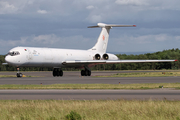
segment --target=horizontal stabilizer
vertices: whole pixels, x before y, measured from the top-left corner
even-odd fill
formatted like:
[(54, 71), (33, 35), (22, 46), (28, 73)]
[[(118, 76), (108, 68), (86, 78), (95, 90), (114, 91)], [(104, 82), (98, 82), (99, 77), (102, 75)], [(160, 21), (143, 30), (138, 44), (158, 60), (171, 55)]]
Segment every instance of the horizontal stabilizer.
[(104, 27), (111, 27), (109, 28), (114, 27), (136, 27), (136, 25), (120, 25), (110, 24), (98, 23), (97, 26), (90, 26), (87, 28), (91, 28)]

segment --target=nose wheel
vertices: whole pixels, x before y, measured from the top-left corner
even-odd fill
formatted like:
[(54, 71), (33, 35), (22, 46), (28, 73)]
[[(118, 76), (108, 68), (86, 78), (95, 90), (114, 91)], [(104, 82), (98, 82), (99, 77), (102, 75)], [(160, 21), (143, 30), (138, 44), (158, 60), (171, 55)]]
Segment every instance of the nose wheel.
[(22, 77), (23, 75), (23, 74), (19, 72), (19, 67), (17, 67), (17, 72), (16, 76), (18, 77)]
[(53, 76), (56, 77), (57, 75), (57, 77), (61, 76), (62, 78), (63, 74), (63, 71), (62, 70), (58, 68), (54, 68), (53, 72)]
[(24, 75), (21, 73), (17, 73), (17, 77), (22, 77)]

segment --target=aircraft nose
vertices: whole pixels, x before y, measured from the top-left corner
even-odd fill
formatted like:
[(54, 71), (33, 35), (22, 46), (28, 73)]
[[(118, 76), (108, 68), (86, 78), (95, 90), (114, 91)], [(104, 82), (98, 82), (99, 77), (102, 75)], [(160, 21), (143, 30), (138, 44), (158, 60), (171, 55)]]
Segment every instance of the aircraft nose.
[(8, 64), (10, 61), (10, 56), (6, 56), (5, 59), (5, 60)]

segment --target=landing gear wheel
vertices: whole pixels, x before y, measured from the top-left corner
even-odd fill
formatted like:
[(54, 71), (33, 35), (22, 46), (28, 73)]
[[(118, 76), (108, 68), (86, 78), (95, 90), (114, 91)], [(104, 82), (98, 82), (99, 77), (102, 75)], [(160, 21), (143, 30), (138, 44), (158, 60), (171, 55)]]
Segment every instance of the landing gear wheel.
[(63, 71), (61, 69), (59, 72), (59, 76), (62, 77), (63, 75)]
[(59, 68), (54, 68), (53, 72), (53, 76), (55, 77), (58, 76), (56, 77), (63, 76), (63, 71), (58, 69)]
[(81, 76), (91, 76), (91, 71), (86, 69), (87, 70), (81, 70)]
[(17, 75), (16, 73), (17, 77), (22, 77), (24, 75), (21, 73), (19, 73), (19, 67), (17, 67)]
[(85, 70), (81, 70), (81, 76), (85, 76)]
[(88, 76), (91, 76), (91, 71), (88, 71)]
[(85, 76), (88, 76), (88, 70), (85, 70)]
[(24, 75), (21, 73), (17, 73), (17, 77), (22, 77)]
[(56, 77), (57, 76), (57, 72), (55, 68), (53, 71), (53, 76)]
[(59, 77), (60, 76), (60, 72), (57, 68), (57, 70), (56, 73), (57, 71), (56, 76)]

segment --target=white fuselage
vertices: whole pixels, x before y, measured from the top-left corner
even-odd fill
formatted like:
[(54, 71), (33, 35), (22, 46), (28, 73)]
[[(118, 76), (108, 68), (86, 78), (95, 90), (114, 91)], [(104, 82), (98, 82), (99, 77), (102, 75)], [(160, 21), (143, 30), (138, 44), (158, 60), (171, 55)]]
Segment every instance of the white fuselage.
[[(18, 67), (58, 67), (68, 67), (61, 64), (65, 61), (77, 61), (90, 60), (94, 60), (94, 56), (96, 53), (91, 51), (85, 50), (66, 49), (45, 48), (28, 47), (16, 47), (12, 49), (8, 52), (14, 52), (18, 51), (19, 53), (19, 55), (7, 55), (5, 59), (8, 64)], [(108, 54), (111, 56), (111, 60), (118, 60), (118, 59), (115, 55), (111, 54)], [(71, 67), (81, 67), (77, 65), (72, 65), (74, 66), (68, 66)]]

